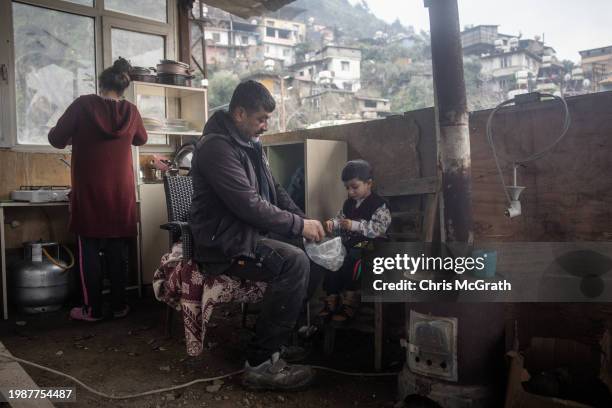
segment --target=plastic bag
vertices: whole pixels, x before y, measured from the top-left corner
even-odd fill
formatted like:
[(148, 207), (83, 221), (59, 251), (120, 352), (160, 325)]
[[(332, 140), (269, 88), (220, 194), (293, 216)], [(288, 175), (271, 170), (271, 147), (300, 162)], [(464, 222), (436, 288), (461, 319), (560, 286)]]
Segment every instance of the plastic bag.
[(305, 241), (304, 246), (305, 246), (305, 250), (310, 259), (317, 264), (331, 271), (335, 271), (339, 270), (343, 263), (346, 255), (346, 250), (341, 240), (341, 237), (330, 238), (317, 242), (313, 242)]

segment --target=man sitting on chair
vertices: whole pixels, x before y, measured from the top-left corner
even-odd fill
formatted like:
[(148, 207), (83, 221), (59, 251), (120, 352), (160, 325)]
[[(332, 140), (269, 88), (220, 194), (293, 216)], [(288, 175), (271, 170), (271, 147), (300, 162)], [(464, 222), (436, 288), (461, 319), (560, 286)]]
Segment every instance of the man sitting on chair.
[[(232, 96), (228, 111), (218, 111), (207, 121), (203, 136), (196, 146), (192, 169), (194, 190), (190, 222), (194, 238), (195, 260), (211, 271), (218, 268), (223, 274), (256, 281), (264, 281), (268, 283), (257, 322), (255, 335), (248, 347), (243, 382), (246, 387), (262, 389), (290, 389), (303, 387), (311, 382), (313, 374), (309, 367), (288, 364), (281, 359), (279, 351), (287, 343), (298, 318), (305, 297), (310, 273), (309, 260), (303, 250), (293, 245), (270, 238), (270, 233), (290, 238), (302, 237), (319, 242), (325, 235), (320, 221), (308, 219), (287, 193), (273, 178), (259, 138), (267, 129), (269, 117), (276, 107), (273, 97), (263, 85), (254, 81), (247, 81), (238, 85)], [(230, 263), (229, 267), (215, 268), (210, 264), (222, 258)]]

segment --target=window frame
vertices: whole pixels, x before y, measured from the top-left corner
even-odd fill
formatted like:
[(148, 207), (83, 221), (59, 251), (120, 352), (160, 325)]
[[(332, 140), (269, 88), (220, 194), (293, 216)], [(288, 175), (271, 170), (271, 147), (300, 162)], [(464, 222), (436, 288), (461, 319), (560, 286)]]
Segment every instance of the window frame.
[[(146, 34), (160, 35), (164, 37), (165, 53), (165, 59), (176, 59), (176, 52), (178, 48), (176, 30), (177, 23), (176, 0), (166, 0), (167, 14), (167, 23), (104, 9), (105, 0), (95, 0), (93, 7), (81, 5), (62, 0), (9, 0), (0, 2), (0, 66), (5, 65), (8, 73), (6, 82), (0, 78), (0, 136), (4, 135), (0, 140), (0, 149), (9, 149), (15, 151), (47, 153), (57, 153), (62, 151), (48, 145), (22, 144), (18, 143), (16, 120), (16, 84), (14, 59), (15, 55), (12, 12), (13, 3), (19, 3), (94, 19), (95, 72), (96, 78), (104, 68), (112, 65), (111, 29), (116, 28)], [(162, 145), (166, 149), (173, 149), (171, 145)], [(67, 147), (63, 152), (67, 152), (71, 149)], [(98, 87), (96, 79), (96, 92)]]
[(374, 109), (378, 108), (378, 102), (374, 100), (366, 99), (364, 101), (364, 107), (367, 108), (374, 108)]

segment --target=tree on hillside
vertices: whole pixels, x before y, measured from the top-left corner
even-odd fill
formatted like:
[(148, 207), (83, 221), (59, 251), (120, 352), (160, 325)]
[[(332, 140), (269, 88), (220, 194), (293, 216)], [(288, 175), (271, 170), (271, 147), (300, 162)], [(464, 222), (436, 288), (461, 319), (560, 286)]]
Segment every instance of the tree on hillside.
[(214, 72), (209, 79), (208, 98), (210, 108), (213, 108), (221, 106), (230, 102), (233, 91), (240, 81), (238, 74), (225, 70)]
[(504, 93), (493, 91), (491, 80), (482, 75), (482, 65), (479, 59), (473, 56), (464, 56), (463, 60), (464, 76), (468, 106), (468, 110), (471, 111), (486, 109), (494, 107), (499, 103), (504, 100)]
[(367, 7), (367, 3), (361, 3), (353, 5), (347, 0), (297, 0), (291, 5), (306, 9), (306, 12), (300, 16), (305, 20), (312, 16), (315, 20), (316, 24), (321, 24), (331, 27), (336, 26), (346, 38), (361, 38), (372, 37), (378, 31), (385, 31), (389, 25), (387, 23), (373, 15)]
[(407, 85), (404, 86), (391, 97), (391, 110), (395, 112), (402, 112), (420, 109), (430, 107), (434, 105), (434, 96), (433, 85), (431, 77), (418, 76), (414, 76)]

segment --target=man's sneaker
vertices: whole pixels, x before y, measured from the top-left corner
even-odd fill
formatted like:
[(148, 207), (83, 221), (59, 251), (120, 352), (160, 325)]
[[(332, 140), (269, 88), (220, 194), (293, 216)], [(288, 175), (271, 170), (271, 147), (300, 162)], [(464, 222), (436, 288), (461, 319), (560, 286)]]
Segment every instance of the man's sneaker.
[(308, 353), (307, 349), (299, 346), (281, 346), (280, 354), (280, 358), (290, 363), (298, 362), (303, 361), (307, 357)]
[(84, 321), (93, 322), (99, 321), (103, 319), (102, 317), (93, 317), (91, 314), (91, 308), (85, 306), (80, 307), (76, 307), (71, 309), (70, 314), (70, 318), (74, 320), (80, 320)]
[(113, 317), (116, 318), (122, 318), (126, 317), (129, 313), (130, 312), (130, 308), (128, 305), (124, 305), (126, 306), (121, 310), (117, 311), (113, 311)]
[(245, 370), (243, 376), (242, 382), (245, 387), (256, 390), (292, 390), (301, 389), (309, 385), (314, 380), (314, 373), (310, 366), (296, 365), (290, 365), (280, 358), (280, 352), (275, 352), (270, 359), (257, 366), (251, 367), (248, 362), (245, 365)]

